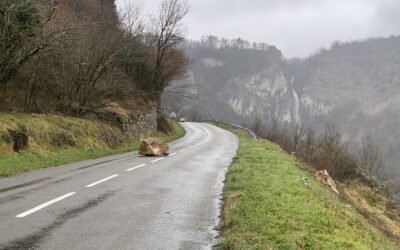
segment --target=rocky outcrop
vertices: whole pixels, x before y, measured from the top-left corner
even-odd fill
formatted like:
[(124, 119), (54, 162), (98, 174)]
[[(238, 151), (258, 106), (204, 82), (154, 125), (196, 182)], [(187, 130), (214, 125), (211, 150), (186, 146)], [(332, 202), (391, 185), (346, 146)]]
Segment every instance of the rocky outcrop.
[(238, 77), (228, 82), (221, 90), (218, 94), (217, 98), (221, 100), (226, 100), (229, 107), (237, 114), (241, 117), (248, 119), (253, 119), (257, 117), (263, 120), (276, 120), (283, 123), (300, 123), (300, 117), (298, 113), (298, 101), (295, 97), (293, 88), (284, 76), (282, 72), (266, 69), (266, 70), (258, 74), (248, 77)]

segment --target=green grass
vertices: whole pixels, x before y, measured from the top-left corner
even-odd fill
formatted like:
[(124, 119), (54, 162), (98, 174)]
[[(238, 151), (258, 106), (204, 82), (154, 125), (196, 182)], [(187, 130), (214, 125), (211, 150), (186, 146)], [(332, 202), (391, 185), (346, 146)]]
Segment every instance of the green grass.
[[(265, 140), (256, 141), (248, 135), (236, 130), (232, 130), (239, 136), (240, 144), (237, 156), (228, 173), (224, 193), (224, 207), (221, 225), (222, 235), (219, 246), (223, 249), (379, 249), (396, 249), (394, 245), (380, 232), (371, 225), (350, 206), (342, 203), (332, 191), (315, 181), (313, 176), (297, 161), (282, 150), (277, 145)], [(306, 178), (310, 185), (306, 186), (302, 178)]]
[[(53, 146), (46, 141), (49, 139), (43, 139), (44, 135), (39, 140), (38, 132), (34, 130), (38, 128), (42, 130), (60, 130), (59, 126), (60, 122), (59, 118), (65, 121), (70, 118), (48, 117), (44, 118), (40, 116), (39, 119), (33, 119), (26, 115), (13, 115), (11, 119), (21, 122), (28, 127), (34, 145), (28, 150), (21, 150), (18, 154), (8, 152), (0, 151), (0, 176), (7, 176), (36, 169), (65, 164), (85, 160), (98, 158), (104, 156), (132, 151), (138, 149), (140, 141), (140, 137), (126, 142), (115, 148), (109, 148), (105, 142), (97, 137), (102, 134), (87, 132), (96, 130), (95, 126), (100, 126), (108, 132), (120, 133), (112, 130), (119, 130), (120, 129), (99, 125), (94, 125), (95, 121), (87, 121), (71, 118), (72, 120), (76, 120), (77, 124), (73, 126), (74, 135), (81, 134), (77, 140), (78, 142), (76, 146), (62, 147), (57, 147)], [(175, 131), (172, 135), (167, 135), (156, 131), (148, 136), (160, 138), (168, 142), (175, 140), (184, 136), (185, 131), (178, 123), (174, 123)], [(10, 117), (10, 116), (1, 114), (0, 118), (0, 122), (6, 123), (5, 116)]]

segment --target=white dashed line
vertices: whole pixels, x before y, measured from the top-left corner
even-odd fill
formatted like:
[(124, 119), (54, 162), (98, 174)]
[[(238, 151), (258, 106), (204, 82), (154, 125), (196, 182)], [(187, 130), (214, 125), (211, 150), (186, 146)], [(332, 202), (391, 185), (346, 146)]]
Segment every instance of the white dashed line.
[[(22, 213), (16, 216), (17, 218), (21, 218), (25, 217), (42, 209), (51, 205), (67, 198), (76, 194), (76, 192), (71, 192), (47, 202), (40, 205), (32, 209)], [(206, 139), (201, 142), (189, 147), (185, 149), (180, 150), (179, 152), (172, 153), (168, 156), (173, 156), (179, 153), (181, 153), (200, 145), (206, 142), (208, 138), (210, 135), (207, 129), (204, 130), (208, 133)], [(90, 188), (99, 184), (105, 182), (118, 176), (120, 175), (118, 174), (114, 174), (116, 175), (113, 175), (93, 183), (86, 186), (88, 188)], [(142, 164), (135, 167), (125, 170), (128, 172), (132, 171), (139, 168), (146, 166), (146, 164)], [(160, 161), (164, 159), (164, 157), (161, 157), (150, 162), (153, 163)], [(122, 161), (128, 160), (132, 158), (130, 158), (121, 160)]]
[(76, 192), (73, 192), (66, 194), (57, 198), (42, 204), (32, 209), (20, 214), (15, 217), (19, 218), (22, 218), (38, 211), (44, 208), (53, 204), (69, 197), (75, 194), (76, 194)]
[(163, 157), (156, 159), (150, 162), (153, 163), (160, 161), (164, 159), (164, 157)]
[(88, 188), (90, 188), (104, 182), (116, 177), (120, 175), (118, 174), (114, 174), (116, 175), (113, 175), (98, 181), (93, 183), (86, 186)]
[(139, 165), (135, 167), (128, 169), (125, 171), (129, 172), (142, 167), (146, 166), (146, 164), (142, 164), (140, 165)]

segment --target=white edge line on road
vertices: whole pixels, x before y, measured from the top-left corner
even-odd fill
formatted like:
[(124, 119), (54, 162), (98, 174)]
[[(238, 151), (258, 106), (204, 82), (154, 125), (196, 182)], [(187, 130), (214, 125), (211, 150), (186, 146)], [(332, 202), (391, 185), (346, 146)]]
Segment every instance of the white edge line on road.
[(150, 162), (153, 163), (160, 161), (164, 159), (164, 157), (163, 157), (156, 159)]
[(186, 151), (188, 149), (183, 149), (179, 151), (181, 153)]
[(32, 209), (22, 213), (16, 216), (18, 218), (22, 218), (26, 216), (36, 212), (44, 208), (53, 204), (69, 197), (75, 194), (76, 194), (76, 192), (72, 192), (67, 194), (66, 194), (57, 198), (42, 204)]
[(135, 167), (128, 169), (125, 171), (129, 172), (142, 167), (146, 166), (146, 164), (142, 164), (140, 165), (139, 165)]
[(194, 146), (190, 146), (190, 147), (187, 148), (190, 149), (194, 148)]
[(101, 183), (109, 180), (118, 176), (120, 175), (118, 174), (114, 174), (116, 175), (113, 175), (98, 181), (93, 183), (86, 186), (88, 188), (90, 188), (97, 185)]
[(169, 154), (169, 157), (176, 155), (177, 155), (177, 152)]

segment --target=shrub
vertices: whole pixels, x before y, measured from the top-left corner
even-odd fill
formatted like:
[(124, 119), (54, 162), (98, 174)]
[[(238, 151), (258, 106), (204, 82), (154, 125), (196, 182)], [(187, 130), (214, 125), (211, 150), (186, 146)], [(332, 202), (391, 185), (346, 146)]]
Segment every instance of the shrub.
[(324, 133), (320, 135), (314, 144), (314, 151), (311, 158), (311, 163), (317, 170), (326, 169), (333, 176), (337, 178), (347, 178), (356, 177), (359, 165), (357, 158), (352, 154), (346, 145), (342, 142), (340, 133), (336, 129), (334, 125), (327, 124)]
[(278, 121), (274, 121), (268, 126), (262, 125), (257, 119), (250, 127), (261, 137), (268, 139), (280, 145), (284, 150), (293, 155), (299, 156), (311, 166), (317, 170), (326, 169), (333, 177), (341, 179), (357, 177), (359, 170), (359, 163), (356, 155), (354, 155), (346, 144), (342, 142), (340, 133), (338, 132), (333, 124), (327, 124), (324, 131), (318, 137), (316, 134), (311, 128), (306, 129), (299, 126), (285, 127), (280, 125)]
[(160, 115), (157, 120), (157, 129), (160, 131), (165, 133), (169, 135), (173, 133), (174, 131), (174, 127), (171, 121), (164, 115)]
[(28, 148), (29, 137), (27, 131), (27, 129), (23, 126), (19, 125), (17, 129), (13, 130), (8, 130), (10, 141), (11, 141), (14, 152), (18, 152), (17, 153), (21, 150)]

